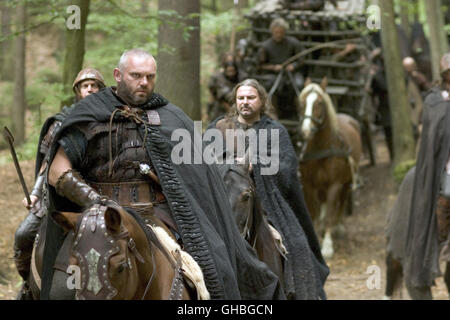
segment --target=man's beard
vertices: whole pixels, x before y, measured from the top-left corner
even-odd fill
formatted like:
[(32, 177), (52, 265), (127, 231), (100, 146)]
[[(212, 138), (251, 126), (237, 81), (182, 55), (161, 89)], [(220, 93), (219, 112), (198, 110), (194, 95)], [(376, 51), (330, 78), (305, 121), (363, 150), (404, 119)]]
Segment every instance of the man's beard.
[(123, 80), (117, 83), (117, 95), (121, 98), (128, 104), (132, 106), (136, 106), (141, 105), (147, 102), (152, 94), (153, 92), (154, 91), (150, 91), (147, 95), (143, 97), (141, 96), (137, 96), (133, 95), (132, 90)]
[[(253, 117), (255, 113), (254, 111), (249, 104), (244, 104), (238, 109), (238, 113), (244, 118), (251, 118)], [(247, 108), (249, 111), (249, 113), (245, 114), (242, 111), (243, 108)]]

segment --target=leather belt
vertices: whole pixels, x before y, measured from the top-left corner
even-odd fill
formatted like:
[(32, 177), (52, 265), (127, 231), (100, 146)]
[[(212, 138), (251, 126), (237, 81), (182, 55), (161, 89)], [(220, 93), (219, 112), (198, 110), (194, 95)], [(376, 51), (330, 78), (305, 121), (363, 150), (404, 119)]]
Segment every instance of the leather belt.
[(165, 203), (166, 199), (160, 190), (152, 187), (152, 181), (135, 181), (111, 183), (105, 183), (89, 182), (87, 183), (91, 186), (100, 194), (118, 202), (122, 206), (127, 206), (139, 204), (151, 206), (154, 204)]

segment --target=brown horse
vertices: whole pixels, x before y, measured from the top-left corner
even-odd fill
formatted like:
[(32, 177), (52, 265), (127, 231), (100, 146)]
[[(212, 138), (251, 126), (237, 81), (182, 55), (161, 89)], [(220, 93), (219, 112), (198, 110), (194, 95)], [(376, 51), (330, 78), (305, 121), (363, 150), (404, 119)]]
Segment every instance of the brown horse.
[(332, 238), (332, 232), (335, 226), (342, 222), (343, 212), (347, 205), (351, 206), (352, 185), (355, 186), (358, 169), (358, 165), (362, 149), (359, 123), (347, 114), (337, 114), (330, 98), (326, 91), (327, 81), (325, 77), (320, 85), (311, 83), (308, 78), (300, 95), (301, 131), (304, 143), (300, 159), (300, 171), (304, 187), (305, 199), (312, 218), (319, 232), (324, 235), (322, 243), (322, 253), (324, 257), (331, 258), (334, 252)]
[(283, 274), (283, 265), (285, 257), (285, 250), (281, 243), (281, 237), (273, 235), (278, 233), (271, 227), (261, 206), (260, 200), (257, 194), (251, 177), (252, 171), (248, 164), (223, 164), (219, 165), (219, 171), (227, 188), (229, 200), (232, 207), (236, 222), (239, 230), (245, 239), (255, 250), (259, 259), (267, 264), (267, 265), (278, 277), (282, 286), (284, 287)]
[[(66, 232), (73, 235), (70, 245), (68, 264), (70, 269), (74, 274), (74, 286), (76, 290), (75, 299), (110, 299), (119, 300), (142, 299), (146, 300), (187, 299), (208, 299), (209, 295), (204, 284), (200, 269), (194, 260), (181, 249), (165, 225), (158, 218), (153, 218), (151, 225), (146, 225), (134, 214), (125, 210), (113, 202), (108, 202), (102, 205), (97, 204), (89, 208), (82, 213), (64, 212), (56, 212), (51, 215), (61, 225)], [(37, 266), (36, 271), (40, 273), (41, 255), (33, 255), (33, 263)], [(42, 245), (37, 241), (35, 252), (40, 254)], [(40, 280), (33, 279), (30, 283), (37, 284)], [(32, 272), (32, 278), (36, 278), (36, 272)], [(66, 279), (66, 286), (71, 282)]]

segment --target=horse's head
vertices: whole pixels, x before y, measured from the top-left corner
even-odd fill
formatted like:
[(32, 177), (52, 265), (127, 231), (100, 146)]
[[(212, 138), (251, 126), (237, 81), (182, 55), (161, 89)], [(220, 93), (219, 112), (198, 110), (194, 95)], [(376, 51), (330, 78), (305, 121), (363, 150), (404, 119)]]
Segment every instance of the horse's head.
[(142, 285), (139, 279), (139, 264), (146, 262), (140, 252), (145, 253), (143, 249), (139, 249), (145, 247), (147, 241), (144, 233), (132, 216), (119, 206), (111, 201), (104, 204), (96, 204), (81, 213), (63, 212), (53, 213), (53, 218), (67, 231), (73, 231), (75, 235), (69, 262), (70, 266), (78, 266), (80, 279), (76, 292), (76, 299), (132, 299), (141, 298), (142, 290)]
[(225, 164), (220, 166), (220, 169), (223, 180), (227, 188), (228, 192), (229, 201), (231, 205), (239, 231), (243, 235), (245, 239), (251, 243), (254, 236), (252, 233), (252, 228), (254, 228), (254, 213), (256, 202), (256, 191), (251, 179), (252, 171), (252, 167), (248, 164)]
[(323, 127), (328, 119), (329, 117), (331, 100), (326, 92), (327, 82), (326, 76), (320, 85), (311, 82), (309, 78), (306, 80), (304, 88), (300, 94), (300, 110), (301, 132), (304, 141), (308, 141), (311, 140), (315, 133)]

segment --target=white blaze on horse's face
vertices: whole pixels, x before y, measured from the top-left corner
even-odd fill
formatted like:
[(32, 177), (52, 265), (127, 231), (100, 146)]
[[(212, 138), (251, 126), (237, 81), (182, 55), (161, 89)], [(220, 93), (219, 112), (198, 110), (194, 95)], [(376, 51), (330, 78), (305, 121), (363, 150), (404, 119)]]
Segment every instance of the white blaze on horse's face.
[(311, 138), (311, 134), (313, 129), (313, 124), (312, 120), (314, 105), (317, 99), (318, 99), (318, 95), (316, 92), (312, 91), (313, 92), (309, 93), (306, 99), (306, 106), (305, 111), (304, 118), (301, 129), (303, 137), (305, 140), (309, 140)]

